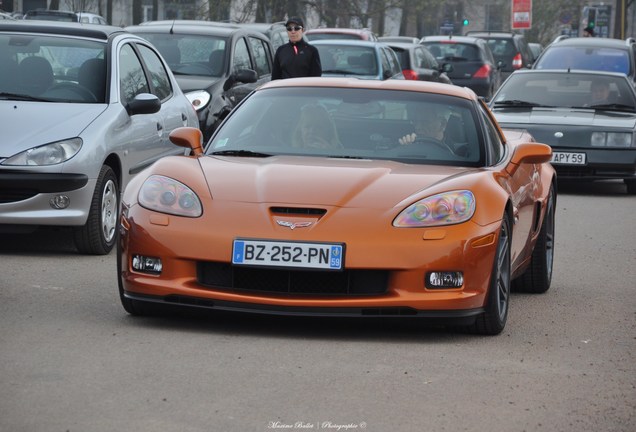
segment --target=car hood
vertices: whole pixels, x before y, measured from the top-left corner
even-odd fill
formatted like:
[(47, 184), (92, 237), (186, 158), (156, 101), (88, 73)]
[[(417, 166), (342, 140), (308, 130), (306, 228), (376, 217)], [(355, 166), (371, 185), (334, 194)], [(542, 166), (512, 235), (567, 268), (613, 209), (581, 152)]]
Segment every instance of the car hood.
[(634, 128), (636, 125), (636, 113), (582, 109), (581, 110), (536, 108), (531, 110), (511, 109), (495, 109), (494, 113), (499, 123), (508, 124), (512, 123), (517, 124), (533, 124), (594, 127), (596, 126), (603, 127)]
[[(424, 196), (451, 188), (459, 188), (458, 183), (452, 180), (475, 171), (465, 168), (425, 165), (408, 165), (390, 161), (368, 160), (352, 160), (289, 156), (275, 156), (261, 159), (250, 158), (210, 157), (200, 159), (213, 199), (239, 202), (300, 204), (366, 208), (391, 208), (417, 198), (419, 193)], [(444, 185), (440, 189), (431, 187), (445, 180)]]
[(2, 140), (0, 140), (0, 157), (8, 157), (29, 149), (43, 144), (80, 136), (84, 129), (106, 110), (107, 104), (77, 104), (11, 101), (0, 101), (0, 107), (2, 114)]

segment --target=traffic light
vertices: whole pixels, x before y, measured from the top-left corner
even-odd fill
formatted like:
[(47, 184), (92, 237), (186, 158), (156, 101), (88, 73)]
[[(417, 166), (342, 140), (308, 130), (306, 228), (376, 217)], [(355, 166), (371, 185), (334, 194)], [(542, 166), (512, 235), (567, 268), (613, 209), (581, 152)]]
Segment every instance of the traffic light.
[(588, 25), (586, 25), (590, 28), (594, 28), (596, 20), (597, 10), (596, 8), (589, 8), (588, 11), (588, 15), (587, 17)]
[(469, 24), (469, 20), (466, 18), (464, 18), (462, 22), (463, 27), (464, 26), (467, 26)]

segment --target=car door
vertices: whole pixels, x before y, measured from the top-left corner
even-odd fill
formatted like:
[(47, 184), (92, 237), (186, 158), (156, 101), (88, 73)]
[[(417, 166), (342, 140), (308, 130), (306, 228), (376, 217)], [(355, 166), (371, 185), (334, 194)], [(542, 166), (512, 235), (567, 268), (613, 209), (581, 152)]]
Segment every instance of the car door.
[(145, 168), (162, 156), (173, 153), (179, 149), (170, 143), (165, 128), (164, 109), (154, 113), (129, 115), (128, 106), (137, 95), (150, 93), (153, 86), (148, 79), (149, 74), (145, 69), (138, 50), (132, 40), (126, 43), (122, 44), (117, 54), (118, 61), (117, 66), (117, 80), (119, 95), (119, 101), (125, 109), (119, 125), (111, 132), (115, 135), (114, 139), (108, 141), (122, 143), (120, 151), (123, 168), (122, 173), (125, 185), (128, 177)]
[(188, 114), (187, 110), (192, 108), (185, 104), (183, 99), (175, 97), (175, 93), (165, 65), (161, 60), (159, 53), (149, 46), (137, 43), (137, 46), (145, 68), (148, 81), (150, 85), (150, 92), (159, 98), (162, 104), (160, 112), (162, 122), (161, 139), (167, 146), (168, 153), (178, 153), (174, 149), (172, 144), (168, 142), (168, 135), (175, 129), (187, 125), (188, 121)]
[[(254, 83), (242, 83), (236, 84), (225, 92), (226, 96), (231, 100), (234, 105), (239, 103), (245, 97), (261, 84), (271, 80), (271, 52), (268, 45), (266, 50), (262, 46), (252, 54), (252, 43), (258, 45), (258, 39), (246, 36), (235, 39), (231, 51), (230, 69), (231, 73), (235, 73), (242, 69), (249, 69), (257, 72), (257, 81)], [(257, 39), (252, 42), (249, 42), (253, 39)]]

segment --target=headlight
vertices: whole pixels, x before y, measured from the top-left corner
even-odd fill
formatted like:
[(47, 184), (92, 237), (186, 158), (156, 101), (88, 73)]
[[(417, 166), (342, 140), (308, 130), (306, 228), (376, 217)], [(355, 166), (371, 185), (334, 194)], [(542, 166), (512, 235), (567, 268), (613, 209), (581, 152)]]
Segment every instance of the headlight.
[(590, 142), (593, 147), (616, 147), (623, 148), (634, 147), (633, 133), (617, 132), (594, 132), (591, 136), (591, 140)]
[(181, 216), (192, 217), (199, 217), (202, 213), (202, 206), (200, 201), (196, 194), (189, 188), (183, 184), (173, 179), (158, 175), (154, 175), (145, 180), (139, 192), (138, 199), (140, 205), (150, 210)]
[(189, 92), (185, 94), (187, 98), (191, 103), (195, 110), (198, 111), (204, 108), (210, 102), (211, 96), (207, 91), (199, 90), (197, 91)]
[(398, 215), (393, 222), (393, 226), (398, 227), (426, 227), (448, 225), (461, 223), (467, 221), (473, 216), (476, 204), (474, 196), (471, 191), (464, 190), (459, 191), (451, 191), (425, 198), (409, 206)]
[(23, 165), (40, 166), (60, 164), (72, 158), (80, 149), (82, 145), (82, 138), (74, 138), (44, 145), (32, 148), (8, 158), (3, 163), (3, 165)]

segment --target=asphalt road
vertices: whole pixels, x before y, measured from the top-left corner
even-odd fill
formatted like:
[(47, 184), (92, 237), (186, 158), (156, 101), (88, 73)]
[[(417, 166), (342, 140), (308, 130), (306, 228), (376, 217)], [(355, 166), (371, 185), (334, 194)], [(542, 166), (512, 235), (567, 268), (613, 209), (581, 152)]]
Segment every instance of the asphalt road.
[(162, 431), (402, 431), (577, 431), (636, 431), (636, 197), (625, 195), (622, 182), (588, 185), (560, 185), (557, 207), (555, 271), (551, 290), (542, 295), (513, 294), (508, 326), (500, 336), (486, 337), (461, 334), (411, 321), (305, 319), (167, 310), (157, 316), (136, 318), (127, 315), (118, 302), (114, 252), (105, 257), (77, 255), (62, 231), (44, 231), (31, 236), (0, 236), (0, 432)]

